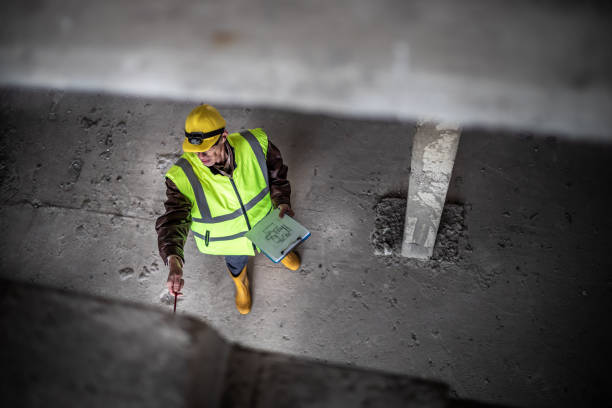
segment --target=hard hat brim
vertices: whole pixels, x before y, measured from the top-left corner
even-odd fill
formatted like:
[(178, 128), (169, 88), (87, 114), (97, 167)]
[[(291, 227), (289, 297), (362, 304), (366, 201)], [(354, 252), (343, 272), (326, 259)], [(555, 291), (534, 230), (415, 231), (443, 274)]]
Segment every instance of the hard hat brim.
[(217, 141), (222, 135), (218, 135), (218, 136), (206, 139), (203, 140), (202, 144), (197, 145), (191, 144), (187, 138), (185, 138), (182, 146), (184, 152), (204, 152), (210, 149)]

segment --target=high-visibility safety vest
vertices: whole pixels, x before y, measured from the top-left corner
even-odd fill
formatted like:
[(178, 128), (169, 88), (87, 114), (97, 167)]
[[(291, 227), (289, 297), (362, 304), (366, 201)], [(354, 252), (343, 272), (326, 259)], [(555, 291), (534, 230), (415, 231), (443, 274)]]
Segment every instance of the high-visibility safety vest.
[(219, 255), (254, 255), (256, 247), (243, 235), (272, 210), (266, 161), (269, 140), (263, 130), (258, 128), (228, 135), (227, 140), (233, 148), (236, 166), (231, 177), (215, 174), (201, 162), (196, 153), (184, 153), (174, 166), (167, 172), (166, 177), (172, 180), (179, 190), (191, 203), (191, 227), (198, 249), (203, 253)]

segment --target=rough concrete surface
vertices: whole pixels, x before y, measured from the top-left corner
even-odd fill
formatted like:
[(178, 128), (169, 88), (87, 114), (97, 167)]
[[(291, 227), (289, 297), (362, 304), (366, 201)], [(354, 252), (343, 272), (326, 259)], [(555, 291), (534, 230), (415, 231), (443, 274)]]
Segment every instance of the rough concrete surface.
[[(371, 235), (371, 241), (375, 255), (388, 255), (401, 256), (402, 237), (404, 232), (404, 226), (407, 203), (405, 198), (393, 197), (383, 197), (375, 207), (375, 220), (374, 229)], [(463, 259), (462, 253), (472, 251), (469, 243), (465, 219), (465, 205), (455, 203), (446, 203), (442, 211), (441, 218), (430, 264), (434, 265), (441, 262), (450, 263), (456, 263)]]
[[(413, 123), (349, 119), (245, 107), (219, 106), (231, 130), (262, 126), (281, 151), (289, 167), (296, 218), (311, 229), (313, 235), (299, 249), (304, 265), (294, 274), (260, 256), (250, 266), (254, 295), (252, 312), (244, 317), (235, 310), (233, 286), (221, 258), (198, 254), (191, 236), (186, 249), (185, 289), (177, 311), (207, 321), (227, 339), (259, 349), (439, 380), (449, 384), (455, 396), (512, 405), (554, 407), (594, 406), (610, 400), (611, 335), (608, 314), (612, 305), (609, 208), (612, 178), (609, 168), (612, 146), (557, 139), (554, 135), (509, 134), (500, 131), (464, 129), (446, 202), (464, 204), (464, 229), (472, 251), (459, 244), (464, 260), (423, 265), (409, 264), (394, 256), (375, 256), (370, 239), (375, 227), (375, 206), (391, 193), (407, 191)], [(171, 308), (160, 301), (167, 272), (157, 253), (154, 220), (163, 210), (163, 174), (180, 150), (183, 120), (194, 104), (160, 100), (42, 90), (3, 90), (0, 94), (1, 205), (0, 210), (0, 270), (3, 277)]]

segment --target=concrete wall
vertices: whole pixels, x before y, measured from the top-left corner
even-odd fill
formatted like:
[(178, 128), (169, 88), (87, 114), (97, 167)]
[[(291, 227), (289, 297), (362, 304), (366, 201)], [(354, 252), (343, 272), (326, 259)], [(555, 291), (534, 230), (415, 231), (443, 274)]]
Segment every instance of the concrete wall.
[(424, 116), (460, 122), (464, 126), (476, 124), (555, 132), (562, 135), (609, 138), (612, 125), (612, 54), (610, 46), (610, 8), (603, 2), (471, 0), (467, 1), (439, 0), (330, 1), (287, 2), (271, 0), (183, 1), (164, 0), (110, 1), (4, 0), (0, 17), (0, 84), (38, 86), (77, 90), (90, 90), (231, 104), (259, 105), (369, 117), (414, 119)]
[(218, 407), (344, 407), (367, 406), (430, 408), (444, 408), (449, 403), (448, 388), (440, 383), (413, 378), (301, 360), (278, 354), (264, 353), (235, 346), (221, 338), (208, 325), (192, 318), (131, 304), (0, 280), (0, 329), (3, 333), (0, 345), (0, 390), (4, 406), (35, 407)]
[(117, 407), (140, 406), (144, 407), (217, 406), (220, 401), (220, 390), (223, 385), (223, 374), (231, 346), (209, 327), (193, 319), (183, 318), (174, 319), (168, 314), (119, 302), (13, 283), (3, 280), (0, 283), (0, 300), (2, 336), (0, 351), (0, 359), (2, 367), (0, 386), (4, 405), (25, 407)]

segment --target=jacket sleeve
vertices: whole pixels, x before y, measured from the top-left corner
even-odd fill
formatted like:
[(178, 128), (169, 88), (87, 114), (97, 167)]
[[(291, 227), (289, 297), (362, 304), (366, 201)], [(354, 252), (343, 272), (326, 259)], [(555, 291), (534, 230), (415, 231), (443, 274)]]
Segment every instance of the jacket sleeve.
[(270, 193), (271, 199), (275, 207), (281, 204), (287, 204), (291, 206), (290, 202), (291, 188), (290, 183), (287, 179), (288, 168), (284, 163), (279, 149), (270, 141), (269, 142), (267, 153), (266, 162), (268, 168), (270, 188)]
[(155, 226), (158, 236), (158, 247), (160, 256), (166, 265), (168, 255), (178, 255), (184, 263), (184, 253), (183, 248), (190, 229), (191, 221), (191, 203), (178, 189), (170, 179), (166, 178), (166, 191), (167, 199), (164, 204), (166, 212), (158, 218)]

